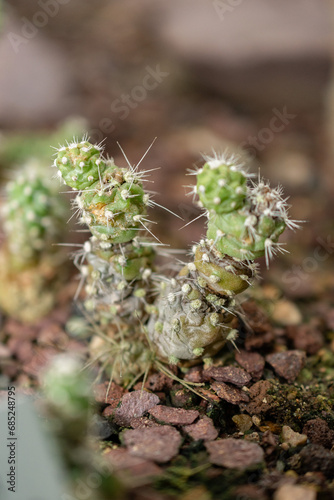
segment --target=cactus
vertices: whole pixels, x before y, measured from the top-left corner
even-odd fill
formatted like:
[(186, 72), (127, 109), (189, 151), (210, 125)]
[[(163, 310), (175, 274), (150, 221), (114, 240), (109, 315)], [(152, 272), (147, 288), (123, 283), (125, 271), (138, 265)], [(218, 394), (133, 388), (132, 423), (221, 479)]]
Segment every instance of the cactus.
[(149, 232), (147, 213), (150, 197), (144, 190), (141, 180), (143, 174), (133, 167), (121, 168), (115, 165), (113, 160), (103, 158), (102, 148), (85, 141), (74, 142), (59, 149), (54, 165), (59, 169), (59, 175), (67, 185), (78, 192), (75, 203), (80, 216), (80, 222), (87, 224), (93, 236), (84, 245), (82, 251), (77, 254), (75, 262), (81, 273), (81, 283), (85, 283), (86, 299), (84, 303), (86, 311), (103, 329), (103, 338), (92, 338), (91, 354), (102, 361), (113, 359), (112, 365), (115, 376), (121, 372), (124, 380), (133, 379), (133, 373), (142, 370), (149, 351), (144, 339), (143, 325), (147, 320), (152, 299), (150, 292), (155, 275), (153, 264), (155, 253), (152, 242), (144, 236), (140, 237), (140, 231)]
[(67, 211), (64, 203), (56, 191), (56, 187), (48, 178), (38, 162), (31, 161), (15, 173), (15, 178), (6, 185), (6, 199), (2, 206), (3, 225), (5, 236), (5, 240), (0, 253), (0, 306), (7, 314), (24, 321), (32, 322), (46, 314), (53, 305), (55, 298), (55, 285), (60, 279), (59, 267), (64, 258), (54, 245), (60, 241), (64, 228), (64, 221)]
[(281, 188), (271, 189), (269, 185), (260, 180), (258, 184), (252, 182), (243, 165), (234, 157), (216, 157), (208, 158), (204, 166), (197, 171), (197, 183), (193, 191), (199, 195), (199, 206), (203, 207), (208, 221), (206, 237), (193, 247), (193, 261), (183, 267), (176, 278), (171, 280), (168, 286), (164, 285), (156, 305), (159, 313), (151, 317), (148, 323), (148, 335), (160, 356), (176, 363), (182, 360), (194, 361), (209, 357), (217, 353), (226, 342), (236, 340), (238, 332), (233, 328), (233, 318), (235, 314), (235, 296), (250, 286), (257, 273), (257, 265), (252, 261), (256, 258), (265, 255), (267, 265), (274, 254), (285, 249), (278, 243), (279, 236), (286, 227), (297, 228), (296, 222), (289, 220), (286, 203), (282, 196)]
[[(101, 336), (93, 338), (91, 348), (93, 358), (101, 361), (103, 367), (109, 367), (113, 375), (123, 373), (124, 381), (135, 379), (155, 363), (161, 365), (159, 359), (168, 363), (193, 363), (215, 355), (227, 341), (234, 343), (238, 333), (235, 327), (237, 310), (235, 297), (249, 287), (258, 274), (254, 259), (264, 255), (268, 266), (271, 257), (279, 251), (285, 251), (277, 240), (286, 227), (297, 228), (297, 223), (288, 219), (288, 209), (280, 188), (273, 189), (261, 179), (257, 185), (235, 157), (221, 157), (207, 158), (203, 167), (196, 172), (197, 182), (192, 191), (199, 196), (199, 204), (208, 220), (206, 237), (192, 248), (193, 260), (183, 267), (175, 278), (157, 276), (153, 264), (155, 253), (149, 241), (140, 239), (137, 232), (143, 226), (148, 232), (146, 210), (151, 201), (142, 188), (141, 177), (136, 168), (120, 168), (102, 156), (101, 148), (84, 140), (59, 149), (55, 164), (63, 181), (78, 192), (76, 203), (82, 221), (88, 225), (93, 235), (77, 256), (76, 261), (86, 285), (85, 307), (104, 328)], [(154, 301), (149, 292), (157, 279), (160, 283), (160, 292)]]

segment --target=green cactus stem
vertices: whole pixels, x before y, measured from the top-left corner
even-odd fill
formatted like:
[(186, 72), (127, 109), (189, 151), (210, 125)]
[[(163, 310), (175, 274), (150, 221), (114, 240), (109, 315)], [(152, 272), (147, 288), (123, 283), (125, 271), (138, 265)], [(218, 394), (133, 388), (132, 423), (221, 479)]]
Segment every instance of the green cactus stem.
[(71, 143), (66, 147), (60, 147), (54, 164), (59, 170), (59, 175), (67, 185), (78, 192), (75, 202), (80, 222), (88, 225), (93, 236), (83, 245), (82, 250), (76, 255), (75, 262), (81, 274), (81, 283), (85, 290), (84, 306), (91, 319), (103, 329), (103, 338), (93, 337), (91, 344), (91, 355), (103, 362), (109, 359), (110, 370), (114, 372), (116, 379), (121, 374), (124, 381), (142, 369), (143, 362), (149, 355), (150, 351), (145, 341), (144, 325), (149, 317), (150, 305), (153, 300), (152, 289), (156, 275), (154, 267), (155, 250), (153, 241), (146, 237), (150, 231), (147, 216), (147, 208), (151, 203), (149, 195), (145, 192), (141, 181), (144, 174), (133, 167), (122, 168), (115, 165), (113, 160), (104, 158), (101, 147), (84, 141)]
[(288, 219), (288, 208), (283, 198), (281, 188), (271, 189), (269, 185), (261, 180), (256, 184), (251, 180), (244, 167), (235, 157), (221, 157), (208, 158), (203, 167), (196, 172), (197, 182), (193, 192), (199, 195), (199, 204), (204, 210), (208, 220), (206, 237), (193, 247), (193, 261), (182, 268), (178, 276), (167, 285), (164, 284), (156, 304), (157, 313), (151, 317), (148, 323), (148, 334), (159, 355), (176, 363), (181, 360), (193, 361), (209, 357), (217, 353), (227, 341), (235, 341), (237, 333), (233, 326), (233, 318), (237, 313), (235, 297), (250, 286), (257, 274), (257, 265), (252, 261), (256, 258), (265, 255), (267, 266), (274, 253), (285, 251), (278, 242), (279, 237), (286, 227), (297, 228), (297, 223)]
[(55, 245), (62, 237), (67, 212), (63, 199), (59, 196), (56, 183), (52, 183), (39, 163), (32, 160), (17, 172), (14, 179), (6, 185), (6, 199), (2, 206), (3, 227), (5, 235), (5, 239), (0, 252), (0, 306), (2, 310), (11, 316), (23, 321), (32, 322), (45, 315), (54, 304), (56, 292), (64, 272), (64, 254)]

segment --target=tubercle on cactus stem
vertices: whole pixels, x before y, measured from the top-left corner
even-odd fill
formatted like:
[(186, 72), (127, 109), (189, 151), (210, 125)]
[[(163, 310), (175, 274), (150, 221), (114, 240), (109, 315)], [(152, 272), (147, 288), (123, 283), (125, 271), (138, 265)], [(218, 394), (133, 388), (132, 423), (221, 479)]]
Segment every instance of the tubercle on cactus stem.
[(216, 354), (227, 341), (235, 341), (237, 333), (233, 324), (233, 317), (236, 313), (235, 297), (251, 285), (257, 274), (257, 267), (253, 260), (258, 257), (265, 255), (267, 266), (271, 257), (277, 253), (286, 251), (278, 242), (279, 235), (288, 227), (298, 229), (297, 221), (291, 221), (288, 217), (288, 206), (282, 194), (282, 188), (271, 189), (269, 184), (260, 179), (258, 184), (252, 181), (243, 164), (236, 157), (216, 156), (212, 158), (205, 156), (206, 162), (203, 167), (193, 173), (197, 175), (197, 185), (191, 190), (199, 196), (199, 204), (205, 211), (207, 218), (207, 236), (193, 247), (193, 261), (185, 265), (170, 285), (163, 290), (157, 300), (158, 314), (150, 318), (148, 325), (149, 336), (161, 356), (176, 361), (202, 359)]

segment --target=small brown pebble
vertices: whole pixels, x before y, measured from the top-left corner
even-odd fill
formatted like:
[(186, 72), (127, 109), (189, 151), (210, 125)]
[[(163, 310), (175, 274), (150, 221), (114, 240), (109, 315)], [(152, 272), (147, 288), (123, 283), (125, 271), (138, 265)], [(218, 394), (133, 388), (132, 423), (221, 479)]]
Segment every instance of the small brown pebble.
[(263, 357), (258, 353), (254, 352), (250, 352), (243, 350), (236, 353), (235, 358), (239, 365), (247, 371), (251, 376), (254, 380), (258, 380), (262, 377), (263, 371), (265, 365), (265, 361)]
[[(199, 485), (188, 490), (184, 493), (182, 493), (182, 500), (211, 500), (212, 498), (211, 494), (210, 493), (204, 485)], [(166, 497), (165, 497), (160, 499), (155, 499), (158, 500), (171, 500)], [(156, 500), (154, 499), (152, 498), (152, 500)]]
[(134, 429), (160, 426), (162, 425), (158, 423), (154, 420), (147, 417), (134, 417), (130, 422), (130, 426)]
[(247, 434), (244, 436), (244, 440), (251, 442), (259, 443), (260, 441), (260, 436), (258, 432), (253, 432), (249, 434)]
[(169, 461), (178, 454), (182, 439), (181, 434), (173, 427), (165, 425), (156, 427), (127, 430), (123, 433), (124, 442), (127, 447), (130, 454), (160, 463), (165, 463)]
[(326, 421), (319, 418), (315, 418), (317, 419), (312, 419), (308, 421), (305, 425), (303, 429), (303, 433), (307, 435), (311, 443), (318, 444), (330, 449), (334, 444), (334, 431), (330, 429)]
[(226, 384), (222, 382), (215, 382), (211, 384), (211, 388), (216, 392), (219, 398), (223, 399), (229, 403), (234, 404), (238, 404), (242, 402), (248, 402), (249, 398), (247, 394), (239, 388)]
[(304, 473), (311, 471), (318, 471), (323, 473), (326, 477), (330, 478), (334, 478), (334, 453), (317, 444), (311, 444), (306, 446), (305, 446), (299, 454), (299, 458), (301, 465), (301, 471)]
[(272, 397), (267, 394), (267, 393), (271, 387), (271, 383), (266, 380), (261, 380), (250, 386), (249, 393), (251, 400), (245, 407), (248, 413), (252, 415), (258, 415), (262, 413), (266, 413), (271, 407)]
[(145, 384), (145, 388), (153, 392), (162, 391), (165, 389), (169, 389), (172, 387), (173, 383), (173, 379), (160, 372), (158, 372), (150, 375), (147, 380)]
[(204, 380), (203, 375), (203, 371), (202, 367), (198, 366), (196, 366), (191, 368), (190, 368), (188, 372), (185, 374), (184, 379), (186, 381), (194, 383), (202, 383)]
[(268, 346), (272, 344), (275, 338), (274, 332), (272, 328), (270, 330), (260, 334), (256, 333), (256, 334), (252, 333), (248, 334), (245, 339), (244, 345), (246, 350), (258, 350), (262, 348), (264, 346)]
[(223, 382), (232, 384), (237, 386), (242, 387), (248, 384), (251, 380), (251, 376), (244, 370), (237, 367), (231, 366), (225, 366), (223, 367), (211, 367), (203, 371), (203, 375), (208, 379), (213, 379), (219, 382)]
[(162, 473), (161, 468), (151, 461), (132, 455), (124, 448), (119, 448), (117, 449), (108, 449), (103, 455), (105, 462), (110, 464), (112, 468), (112, 471), (116, 471), (116, 474), (127, 484), (131, 483), (131, 479), (140, 477), (141, 481), (145, 478), (153, 477)]
[(261, 445), (262, 447), (265, 451), (266, 455), (269, 455), (275, 452), (276, 454), (277, 447), (279, 443), (279, 437), (275, 435), (271, 432), (268, 430), (262, 434), (261, 441)]
[(155, 406), (159, 403), (159, 398), (154, 394), (144, 391), (135, 391), (128, 393), (124, 394), (121, 400), (121, 405), (116, 408), (114, 415), (114, 419), (115, 423), (121, 426), (131, 426), (131, 420), (135, 417), (139, 417)]
[(275, 370), (276, 374), (286, 379), (290, 383), (294, 381), (303, 367), (305, 360), (305, 353), (301, 351), (295, 350), (286, 351), (272, 354), (266, 356), (266, 360)]
[(111, 406), (113, 405), (107, 405), (109, 406), (105, 407), (102, 413), (102, 416), (106, 418), (112, 418), (115, 412), (115, 407)]
[(249, 300), (242, 304), (242, 308), (244, 311), (247, 318), (247, 322), (249, 325), (251, 330), (256, 334), (261, 333), (265, 333), (271, 330), (271, 326), (267, 316), (253, 300)]
[[(116, 408), (118, 404), (124, 393), (124, 389), (115, 383), (113, 381), (110, 386), (108, 390), (109, 383), (108, 381), (103, 383), (99, 384), (93, 386), (93, 392), (95, 400), (97, 403), (110, 405), (114, 408)], [(107, 390), (109, 391), (107, 395)]]
[(241, 414), (237, 415), (234, 415), (232, 418), (233, 421), (239, 430), (239, 431), (244, 433), (245, 432), (251, 429), (253, 422), (250, 416), (245, 414)]
[(293, 447), (300, 446), (306, 444), (307, 440), (307, 435), (298, 433), (294, 431), (288, 426), (284, 425), (282, 429), (282, 433), (281, 436), (283, 443), (287, 444), (288, 446)]
[(10, 335), (10, 337), (19, 339), (24, 340), (35, 340), (38, 335), (38, 327), (35, 325), (31, 325), (23, 324), (11, 318), (8, 318), (5, 323), (4, 328), (5, 333)]
[(282, 428), (283, 427), (279, 424), (274, 422), (268, 421), (267, 421), (263, 423), (265, 424), (259, 426), (259, 430), (263, 432), (271, 431), (273, 434), (281, 434)]
[(211, 463), (228, 468), (245, 469), (262, 461), (264, 457), (264, 453), (261, 447), (255, 443), (232, 438), (228, 438), (206, 443), (205, 445), (209, 454), (209, 459)]
[(324, 339), (323, 335), (319, 329), (319, 326), (312, 324), (302, 324), (304, 325), (292, 326), (287, 327), (287, 335), (293, 342), (295, 349), (303, 350), (312, 355), (317, 353), (324, 345)]
[(288, 484), (284, 484), (279, 487), (274, 494), (273, 500), (316, 500), (317, 494), (315, 489), (309, 487), (298, 485)]
[(264, 492), (262, 487), (252, 484), (244, 484), (246, 485), (238, 486), (234, 491), (234, 498), (238, 500), (268, 500), (268, 495)]
[(190, 425), (184, 426), (183, 430), (193, 438), (191, 439), (198, 440), (202, 439), (205, 441), (211, 441), (217, 438), (218, 432), (216, 428), (214, 427), (212, 419), (206, 416), (201, 417), (196, 423)]
[(153, 407), (148, 411), (157, 421), (162, 422), (166, 424), (177, 425), (187, 425), (192, 424), (198, 417), (200, 413), (196, 410), (188, 410), (181, 408), (175, 408), (162, 405)]
[(11, 352), (9, 348), (5, 345), (4, 344), (0, 344), (0, 359), (10, 358), (11, 356)]
[(302, 316), (300, 311), (296, 305), (292, 302), (285, 299), (280, 299), (274, 304), (274, 308), (272, 312), (272, 316), (273, 320), (280, 324), (285, 326), (292, 325), (299, 325), (302, 321)]
[(178, 387), (174, 390), (170, 391), (170, 396), (172, 407), (185, 408), (194, 406), (195, 402), (195, 397), (194, 393), (188, 390), (181, 387)]

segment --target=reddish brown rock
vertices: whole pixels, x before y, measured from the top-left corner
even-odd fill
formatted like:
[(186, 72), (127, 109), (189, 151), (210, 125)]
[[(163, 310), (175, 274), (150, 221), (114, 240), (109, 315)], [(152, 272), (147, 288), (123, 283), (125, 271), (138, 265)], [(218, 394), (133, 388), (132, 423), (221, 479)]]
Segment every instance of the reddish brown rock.
[(251, 399), (249, 403), (245, 407), (248, 413), (252, 415), (258, 415), (266, 412), (270, 409), (272, 400), (271, 396), (267, 394), (271, 387), (271, 383), (266, 380), (261, 380), (252, 385), (249, 390), (249, 395)]
[(242, 304), (242, 308), (244, 311), (247, 318), (247, 322), (251, 330), (255, 333), (264, 333), (272, 329), (269, 320), (267, 316), (253, 300), (248, 300)]
[(185, 408), (190, 408), (194, 406), (198, 400), (198, 397), (191, 391), (179, 385), (180, 386), (174, 386), (172, 390), (169, 395), (170, 397), (172, 407)]
[(162, 391), (165, 389), (170, 389), (174, 383), (173, 379), (160, 372), (156, 372), (149, 376), (145, 384), (145, 388), (151, 391), (157, 392), (158, 391)]
[(202, 439), (205, 441), (212, 441), (218, 437), (218, 430), (214, 427), (212, 419), (206, 416), (201, 417), (196, 423), (190, 425), (184, 426), (183, 430), (193, 438), (191, 439), (198, 440)]
[(254, 380), (258, 380), (262, 377), (263, 371), (265, 365), (265, 361), (263, 357), (258, 353), (254, 352), (250, 352), (243, 350), (236, 353), (235, 358), (239, 365), (247, 371), (251, 376)]
[(115, 412), (115, 408), (111, 405), (107, 405), (109, 406), (105, 407), (102, 413), (102, 416), (106, 418), (112, 418)]
[(297, 377), (299, 373), (303, 367), (305, 360), (305, 353), (301, 351), (295, 350), (286, 351), (272, 354), (266, 356), (266, 360), (275, 370), (276, 374), (284, 378), (289, 382), (293, 382)]
[(114, 418), (115, 423), (121, 426), (131, 426), (131, 420), (135, 417), (140, 417), (150, 409), (155, 406), (159, 403), (159, 398), (154, 394), (144, 391), (135, 391), (128, 393), (124, 394), (121, 400), (121, 405), (115, 409)]
[(192, 424), (198, 417), (200, 413), (196, 410), (188, 410), (181, 408), (175, 408), (162, 405), (158, 405), (148, 411), (157, 421), (173, 425), (187, 425)]
[(152, 461), (147, 460), (143, 458), (135, 456), (129, 453), (129, 451), (124, 448), (120, 448), (116, 449), (108, 449), (103, 455), (106, 462), (110, 464), (113, 472), (115, 471), (117, 475), (128, 485), (134, 477), (136, 479), (140, 478), (141, 485), (143, 481), (147, 482), (151, 478), (162, 473), (162, 469)]
[(317, 353), (324, 343), (324, 338), (319, 328), (320, 327), (313, 324), (303, 324), (305, 325), (293, 326), (287, 326), (287, 335), (293, 342), (295, 349), (303, 350), (312, 355)]
[(209, 459), (211, 463), (228, 468), (246, 469), (263, 461), (264, 453), (262, 449), (258, 444), (248, 441), (231, 438), (219, 440), (206, 443), (206, 447), (209, 454)]
[(301, 471), (304, 473), (308, 473), (310, 471), (319, 471), (323, 473), (327, 477), (332, 479), (334, 476), (334, 453), (331, 451), (326, 449), (322, 446), (315, 444), (310, 444), (303, 448), (299, 455), (301, 467)]
[(158, 426), (156, 427), (135, 429), (131, 430), (126, 430), (123, 434), (124, 443), (127, 447), (130, 454), (160, 463), (165, 463), (169, 461), (178, 454), (182, 439), (181, 435), (177, 430), (170, 426)]
[(189, 371), (185, 374), (184, 379), (184, 380), (187, 381), (194, 383), (201, 383), (204, 381), (203, 372), (203, 368), (200, 366), (196, 366), (189, 369)]
[(249, 383), (252, 377), (244, 370), (237, 367), (231, 366), (225, 366), (221, 367), (211, 367), (203, 371), (203, 375), (208, 379), (213, 379), (219, 382), (223, 382), (230, 383), (239, 387), (243, 387)]
[(334, 444), (334, 431), (330, 429), (326, 421), (319, 418), (315, 418), (317, 419), (312, 419), (308, 421), (305, 425), (303, 429), (303, 434), (306, 434), (311, 442), (311, 443), (318, 444), (330, 449)]
[(23, 324), (9, 317), (6, 321), (4, 328), (5, 333), (10, 335), (11, 337), (23, 340), (35, 340), (38, 335), (38, 329), (35, 325), (31, 325)]
[(223, 382), (214, 382), (211, 387), (217, 394), (220, 398), (232, 404), (238, 404), (242, 402), (248, 402), (249, 398), (247, 394), (239, 388), (226, 384)]
[(112, 381), (109, 388), (109, 382), (103, 382), (105, 383), (98, 384), (93, 386), (93, 392), (95, 400), (97, 403), (110, 405), (112, 408), (116, 408), (118, 404), (124, 393), (124, 389)]

